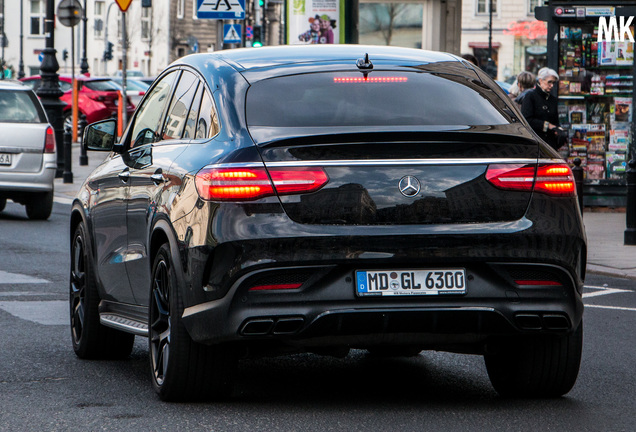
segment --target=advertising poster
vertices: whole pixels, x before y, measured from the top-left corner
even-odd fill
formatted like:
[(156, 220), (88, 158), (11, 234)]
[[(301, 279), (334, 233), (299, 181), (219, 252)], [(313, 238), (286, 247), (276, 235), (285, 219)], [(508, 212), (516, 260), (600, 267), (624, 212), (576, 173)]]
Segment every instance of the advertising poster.
[(301, 44), (335, 44), (344, 43), (344, 37), (345, 31), (344, 14), (345, 0), (287, 0), (287, 38), (288, 44), (296, 45)]

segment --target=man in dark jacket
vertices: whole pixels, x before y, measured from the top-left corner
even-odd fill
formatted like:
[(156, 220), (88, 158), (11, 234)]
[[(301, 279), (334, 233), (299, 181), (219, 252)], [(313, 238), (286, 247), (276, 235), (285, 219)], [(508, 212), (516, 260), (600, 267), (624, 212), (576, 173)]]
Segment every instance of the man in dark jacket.
[(534, 89), (528, 92), (523, 99), (521, 109), (522, 113), (535, 132), (547, 143), (556, 150), (560, 147), (558, 137), (559, 130), (560, 132), (558, 117), (557, 98), (550, 93), (552, 89), (558, 80), (558, 76), (557, 72), (549, 68), (541, 68), (537, 74), (537, 84)]

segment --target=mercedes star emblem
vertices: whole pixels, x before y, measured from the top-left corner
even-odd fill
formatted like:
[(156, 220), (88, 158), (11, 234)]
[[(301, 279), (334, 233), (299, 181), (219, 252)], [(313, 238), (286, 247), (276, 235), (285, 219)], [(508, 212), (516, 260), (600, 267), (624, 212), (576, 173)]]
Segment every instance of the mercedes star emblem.
[(398, 186), (400, 191), (404, 196), (409, 197), (415, 197), (419, 193), (421, 186), (419, 180), (413, 176), (407, 175), (402, 178), (399, 182)]

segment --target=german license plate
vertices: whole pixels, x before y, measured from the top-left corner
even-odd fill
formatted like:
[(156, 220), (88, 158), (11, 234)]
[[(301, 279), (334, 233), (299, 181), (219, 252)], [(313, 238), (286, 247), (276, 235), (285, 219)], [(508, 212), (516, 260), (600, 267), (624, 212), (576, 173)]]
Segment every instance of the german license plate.
[(466, 293), (465, 269), (432, 269), (430, 270), (392, 270), (380, 271), (362, 270), (356, 271), (356, 295), (361, 296), (389, 296), (412, 295), (433, 295), (462, 294)]
[(0, 165), (11, 165), (12, 155), (7, 153), (0, 153)]

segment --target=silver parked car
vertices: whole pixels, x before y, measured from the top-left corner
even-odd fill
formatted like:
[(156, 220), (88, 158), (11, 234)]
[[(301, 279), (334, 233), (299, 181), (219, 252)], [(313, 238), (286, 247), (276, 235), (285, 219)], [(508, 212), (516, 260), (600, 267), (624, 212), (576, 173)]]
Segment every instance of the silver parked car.
[(53, 187), (56, 165), (56, 145), (54, 131), (49, 123), (41, 102), (30, 88), (16, 81), (0, 81), (0, 211), (4, 210), (7, 198), (24, 205), (29, 219), (47, 219), (51, 213), (53, 201)]

